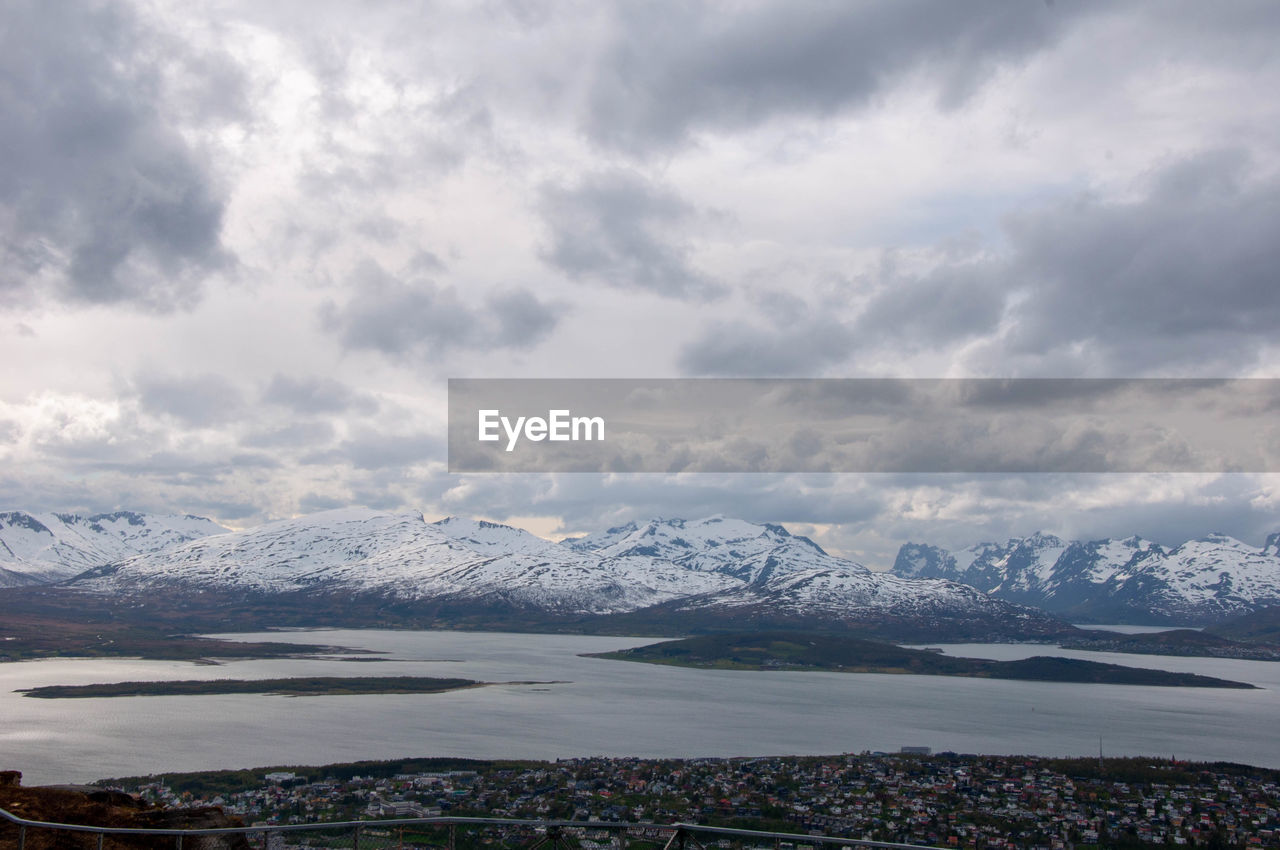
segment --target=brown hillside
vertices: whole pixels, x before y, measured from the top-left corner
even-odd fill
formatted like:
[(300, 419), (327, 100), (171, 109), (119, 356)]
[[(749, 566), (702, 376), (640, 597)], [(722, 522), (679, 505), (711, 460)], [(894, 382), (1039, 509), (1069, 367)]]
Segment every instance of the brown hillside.
[[(71, 824), (139, 828), (198, 829), (243, 826), (239, 819), (227, 816), (218, 806), (188, 809), (168, 809), (151, 805), (125, 793), (91, 787), (69, 786), (21, 787), (21, 772), (0, 770), (0, 808), (28, 820)], [(26, 831), (25, 850), (97, 850), (97, 834), (28, 827)], [(176, 842), (173, 836), (115, 836), (107, 835), (102, 850), (174, 850)], [(184, 837), (183, 850), (250, 850), (243, 835)], [(19, 826), (0, 818), (0, 850), (18, 850)]]

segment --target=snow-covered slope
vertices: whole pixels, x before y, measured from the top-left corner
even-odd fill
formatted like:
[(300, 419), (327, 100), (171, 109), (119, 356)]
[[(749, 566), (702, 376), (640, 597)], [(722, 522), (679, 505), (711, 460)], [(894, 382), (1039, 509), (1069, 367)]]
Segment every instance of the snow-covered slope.
[(1210, 622), (1280, 603), (1280, 534), (1271, 534), (1262, 550), (1217, 533), (1168, 550), (1140, 537), (1065, 543), (1050, 535), (1039, 534), (1001, 544), (983, 543), (955, 553), (930, 545), (909, 543), (901, 547), (892, 572), (906, 577), (944, 577), (969, 584), (996, 597), (1068, 615), (1189, 623)]
[(837, 561), (841, 567), (868, 573), (865, 567), (830, 556), (808, 538), (792, 535), (779, 525), (754, 523), (717, 516), (699, 520), (659, 519), (612, 528), (602, 533), (564, 543), (577, 551), (592, 553), (606, 560), (655, 559), (674, 564), (688, 571), (724, 575), (752, 585), (767, 582), (778, 570), (789, 571), (826, 567)]
[(123, 511), (82, 517), (74, 514), (11, 512), (0, 513), (0, 588), (48, 583), (69, 578), (92, 568), (142, 553), (154, 553), (197, 538), (228, 531), (212, 521), (200, 517), (147, 514)]
[(662, 520), (633, 524), (558, 544), (508, 526), (456, 517), (429, 524), (419, 514), (391, 514), (362, 509), (347, 509), (266, 524), (256, 529), (198, 540), (164, 552), (133, 557), (77, 581), (82, 589), (128, 594), (157, 588), (285, 593), (368, 594), (399, 601), (443, 601), (577, 615), (623, 614), (665, 605), (667, 610), (700, 611), (766, 607), (774, 613), (853, 620), (870, 611), (881, 615), (1017, 619), (1015, 607), (948, 580), (917, 581), (869, 571), (861, 565), (829, 555), (812, 542), (776, 526), (716, 517), (696, 521)]
[[(392, 514), (363, 509), (342, 509), (271, 523), (239, 533), (204, 539), (161, 553), (130, 558), (77, 584), (82, 587), (120, 592), (157, 587), (244, 590), (267, 594), (312, 591), (377, 594), (404, 600), (443, 599), (495, 602), (559, 612), (606, 613), (631, 610), (669, 600), (689, 591), (671, 575), (678, 569), (655, 560), (601, 559), (503, 525), (454, 517), (429, 524), (417, 513)], [(714, 583), (694, 582), (695, 593), (714, 588)]]

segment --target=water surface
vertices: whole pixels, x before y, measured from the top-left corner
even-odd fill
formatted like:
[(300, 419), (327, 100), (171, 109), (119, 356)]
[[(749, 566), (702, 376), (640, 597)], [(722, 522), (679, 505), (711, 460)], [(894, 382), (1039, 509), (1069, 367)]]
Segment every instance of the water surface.
[[(826, 673), (698, 670), (578, 657), (579, 653), (611, 650), (654, 642), (654, 638), (364, 630), (324, 630), (305, 633), (299, 640), (384, 651), (387, 663), (354, 663), (331, 659), (268, 659), (203, 666), (175, 661), (53, 659), (0, 665), (0, 769), (22, 769), (27, 784), (74, 782), (131, 774), (422, 756), (557, 758), (597, 755), (659, 757), (824, 754), (918, 746), (962, 752), (1096, 755), (1100, 735), (1106, 752), (1236, 761), (1280, 768), (1280, 739), (1270, 733), (1280, 715), (1280, 663), (1098, 653), (1022, 645), (948, 645), (947, 653), (1007, 659), (1047, 653), (1216, 676), (1253, 683), (1265, 689), (1251, 691), (1027, 682), (940, 677)], [(46, 700), (27, 699), (12, 691), (37, 685), (142, 680), (305, 676), (434, 675), (494, 681), (567, 680), (555, 685), (513, 684), (439, 694), (291, 697), (264, 695), (215, 695)], [(273, 632), (234, 635), (243, 640), (280, 639)]]

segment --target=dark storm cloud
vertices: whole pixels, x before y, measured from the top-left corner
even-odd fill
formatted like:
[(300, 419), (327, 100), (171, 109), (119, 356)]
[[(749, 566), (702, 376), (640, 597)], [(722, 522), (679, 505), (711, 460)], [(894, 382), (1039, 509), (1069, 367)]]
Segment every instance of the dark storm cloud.
[(1252, 180), (1246, 158), (1238, 152), (1216, 150), (1184, 161), (1159, 172), (1145, 198), (1128, 203), (1081, 197), (1011, 217), (1006, 225), (1013, 252), (1005, 274), (1026, 296), (1011, 312), (1015, 323), (1007, 348), (1014, 354), (1044, 354), (1083, 343), (1093, 347), (1115, 368), (1129, 371), (1158, 369), (1169, 364), (1193, 364), (1203, 370), (1240, 369), (1252, 362), (1261, 346), (1274, 341), (1280, 315), (1276, 270), (1280, 265), (1280, 182)]
[(541, 258), (573, 279), (620, 289), (641, 290), (665, 296), (683, 298), (709, 298), (723, 291), (721, 286), (691, 266), (689, 259), (690, 248), (681, 235), (681, 229), (696, 217), (696, 211), (673, 191), (630, 171), (614, 170), (587, 175), (572, 187), (549, 185), (542, 190), (541, 210), (551, 241), (544, 249)]
[(999, 325), (1008, 295), (1008, 283), (1002, 267), (983, 258), (959, 265), (945, 265), (929, 274), (918, 277), (894, 275), (883, 283), (883, 288), (858, 318), (854, 332), (862, 342), (887, 342), (899, 347), (916, 348), (942, 347), (969, 338), (993, 333)]
[(168, 86), (183, 98), (183, 108), (225, 116), (236, 109), (237, 76), (229, 64), (214, 57), (189, 52), (144, 29), (128, 8), (118, 4), (16, 2), (6, 4), (0, 39), (0, 233), (0, 294), (23, 300), (48, 281), (56, 298), (82, 303), (126, 303), (154, 311), (189, 306), (199, 297), (202, 275), (229, 262), (220, 239), (225, 202), (201, 158), (160, 110)]
[(685, 374), (737, 376), (816, 375), (865, 351), (917, 352), (954, 350), (959, 345), (978, 340), (987, 347), (971, 368), (1035, 374), (1200, 374), (1235, 375), (1248, 370), (1280, 326), (1280, 299), (1275, 295), (1280, 256), (1280, 181), (1256, 176), (1248, 157), (1239, 151), (1215, 149), (1178, 161), (1154, 173), (1135, 199), (1113, 200), (1082, 194), (1022, 210), (1004, 219), (1004, 249), (945, 250), (932, 270), (912, 276), (887, 266), (873, 278), (875, 290), (860, 312), (843, 323), (839, 304), (824, 313), (818, 305), (779, 311), (764, 308), (765, 322), (734, 319), (711, 322), (683, 348), (678, 363)]
[(149, 413), (170, 416), (184, 424), (195, 428), (222, 425), (237, 421), (245, 409), (243, 396), (228, 379), (216, 374), (177, 376), (147, 375), (137, 378), (136, 391), (141, 408)]
[(368, 414), (377, 411), (377, 401), (367, 394), (356, 392), (346, 385), (332, 378), (311, 377), (293, 378), (277, 373), (263, 394), (263, 401), (286, 407), (298, 413), (314, 414), (355, 412)]
[(936, 95), (943, 108), (957, 106), (1002, 63), (1017, 61), (1052, 43), (1090, 5), (1079, 3), (1007, 3), (988, 0), (960, 4), (919, 0), (852, 3), (832, 0), (825, 2), (759, 4), (727, 12), (711, 5), (676, 2), (624, 4), (613, 29), (613, 40), (594, 70), (585, 122), (588, 133), (599, 142), (629, 150), (677, 147), (699, 130), (741, 130), (780, 115), (824, 117), (881, 96), (914, 71), (925, 72), (936, 84)]
[(527, 289), (512, 289), (491, 294), (480, 307), (465, 303), (454, 288), (441, 286), (420, 277), (404, 283), (370, 261), (360, 266), (351, 282), (354, 295), (344, 305), (329, 303), (319, 313), (325, 329), (338, 336), (345, 348), (375, 350), (392, 357), (437, 356), (456, 350), (529, 349), (546, 338), (558, 323), (559, 315)]

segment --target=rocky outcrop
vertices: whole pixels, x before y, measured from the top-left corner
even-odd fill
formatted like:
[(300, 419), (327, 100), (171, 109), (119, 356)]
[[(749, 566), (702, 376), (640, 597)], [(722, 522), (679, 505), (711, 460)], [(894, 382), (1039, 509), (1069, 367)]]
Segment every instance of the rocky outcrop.
[[(50, 823), (136, 828), (171, 829), (205, 829), (243, 826), (241, 820), (226, 815), (220, 807), (203, 807), (188, 809), (168, 809), (152, 805), (123, 792), (89, 786), (59, 786), (23, 787), (19, 771), (0, 771), (0, 808), (19, 818)], [(94, 850), (97, 846), (97, 834), (33, 827), (26, 827), (23, 850)], [(172, 850), (176, 842), (172, 836), (108, 835), (102, 844), (103, 850)], [(222, 836), (184, 837), (183, 850), (249, 850), (249, 844), (241, 833)], [(20, 827), (7, 819), (0, 819), (0, 850), (17, 850)]]

